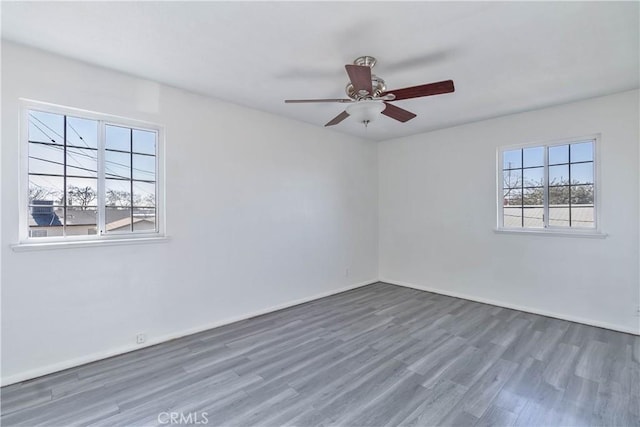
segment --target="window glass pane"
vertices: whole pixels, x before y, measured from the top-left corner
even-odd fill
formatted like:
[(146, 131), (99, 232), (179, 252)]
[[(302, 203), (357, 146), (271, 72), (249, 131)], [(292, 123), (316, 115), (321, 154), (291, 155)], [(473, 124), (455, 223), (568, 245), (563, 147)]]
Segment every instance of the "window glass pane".
[(63, 175), (64, 171), (64, 154), (63, 147), (50, 146), (33, 143), (29, 143), (29, 158), (28, 162), (29, 166), (29, 173), (33, 173), (59, 175)]
[(549, 166), (549, 186), (560, 185), (565, 185), (569, 184), (569, 165), (561, 165), (557, 166)]
[(544, 166), (544, 147), (539, 147), (527, 148), (523, 150), (523, 157), (524, 167), (529, 167)]
[(156, 151), (156, 134), (155, 132), (139, 130), (133, 129), (133, 151), (138, 153), (142, 153), (146, 154), (155, 155)]
[(594, 207), (577, 207), (572, 205), (571, 210), (571, 226), (578, 228), (592, 228), (595, 226), (594, 219)]
[(544, 190), (541, 186), (537, 188), (525, 188), (523, 194), (523, 201), (524, 205), (536, 205), (543, 206), (544, 201)]
[(503, 169), (518, 168), (522, 167), (522, 150), (518, 149), (519, 150), (512, 150), (503, 152)]
[(156, 203), (155, 198), (155, 184), (153, 183), (134, 182), (133, 185), (134, 202), (134, 206), (140, 206), (155, 207)]
[(507, 170), (503, 172), (503, 188), (506, 189), (517, 188), (521, 188), (522, 182), (522, 170)]
[(56, 206), (49, 201), (38, 200), (33, 202), (33, 205), (29, 207), (29, 216), (28, 220), (30, 237), (58, 237), (64, 235), (63, 226), (63, 206)]
[(133, 178), (137, 180), (155, 181), (155, 156), (149, 156), (133, 154)]
[(84, 208), (80, 207), (67, 207), (65, 229), (65, 234), (69, 236), (88, 235), (96, 234), (97, 226), (97, 209), (93, 207)]
[(29, 226), (40, 227), (53, 227), (62, 226), (63, 222), (62, 214), (63, 210), (62, 206), (56, 206), (53, 201), (38, 200), (34, 200), (29, 207), (29, 212), (30, 216), (29, 221)]
[(131, 183), (130, 181), (110, 179), (105, 179), (105, 202), (107, 206), (120, 207), (126, 207), (131, 206)]
[(56, 205), (61, 205), (64, 192), (63, 190), (64, 182), (62, 177), (56, 177), (29, 175), (29, 202), (34, 204), (34, 201), (49, 201)]
[(524, 169), (523, 170), (524, 187), (531, 186), (540, 186), (544, 185), (544, 167), (536, 167), (538, 168)]
[(47, 237), (51, 236), (62, 235), (62, 227), (55, 228), (55, 232), (48, 232), (50, 231), (46, 227), (30, 226), (29, 229), (29, 237), (36, 238)]
[(106, 133), (105, 148), (113, 150), (129, 151), (131, 150), (130, 129), (122, 127), (110, 125), (106, 125)]
[(503, 207), (503, 219), (504, 227), (512, 228), (516, 227), (521, 228), (522, 226), (522, 208), (508, 207)]
[(60, 144), (64, 144), (64, 116), (62, 115), (30, 110), (29, 113), (29, 122), (28, 137), (30, 141), (53, 142)]
[(549, 225), (556, 227), (569, 227), (569, 207), (553, 207), (549, 206)]
[(589, 184), (593, 183), (593, 165), (592, 161), (587, 163), (571, 164), (571, 178), (572, 184)]
[(154, 231), (156, 227), (155, 208), (139, 208), (133, 211), (134, 216), (133, 231)]
[(85, 178), (67, 178), (67, 206), (73, 206), (81, 208), (85, 208), (97, 205), (97, 179)]
[(93, 150), (78, 148), (67, 147), (67, 175), (91, 177), (97, 178), (97, 150)]
[(68, 116), (67, 119), (67, 145), (70, 146), (98, 149), (97, 139), (98, 131), (98, 121)]
[(564, 163), (569, 163), (569, 145), (560, 145), (558, 146), (553, 146), (549, 147), (549, 165)]
[(504, 198), (503, 202), (505, 206), (518, 206), (522, 205), (522, 189), (509, 189), (511, 190), (504, 189)]
[(540, 207), (524, 208), (523, 212), (524, 218), (524, 228), (543, 228), (544, 224), (543, 219), (544, 209), (541, 205)]
[(131, 215), (132, 213), (131, 208), (125, 207), (107, 207), (105, 210), (105, 227), (107, 233), (112, 232), (126, 232), (131, 231)]
[(593, 144), (592, 140), (587, 142), (574, 144), (570, 144), (571, 162), (592, 161), (593, 159)]
[(569, 204), (569, 186), (564, 186), (562, 187), (549, 187), (549, 206), (565, 205)]
[(105, 153), (105, 177), (131, 179), (131, 156), (130, 154), (111, 151), (106, 150)]
[(571, 187), (571, 205), (594, 205), (593, 185), (576, 185)]

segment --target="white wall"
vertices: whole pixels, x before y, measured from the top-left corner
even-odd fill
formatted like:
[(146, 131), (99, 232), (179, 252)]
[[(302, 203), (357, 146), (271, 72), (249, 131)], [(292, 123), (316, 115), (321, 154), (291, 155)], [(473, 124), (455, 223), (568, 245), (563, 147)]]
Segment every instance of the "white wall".
[[(146, 331), (150, 343), (202, 329), (218, 323), (377, 279), (377, 145), (324, 129), (226, 103), (8, 43), (2, 43), (2, 379), (5, 384), (135, 348), (135, 333)], [(18, 239), (18, 199), (19, 97), (27, 98), (158, 123), (166, 127), (167, 228), (171, 241), (161, 244), (15, 252), (8, 247)]]
[[(640, 334), (639, 319), (635, 313), (640, 303), (638, 205), (639, 183), (639, 96), (637, 90), (555, 107), (489, 120), (381, 143), (379, 149), (379, 270), (381, 280), (434, 290), (452, 295), (501, 304)], [(601, 133), (600, 167), (602, 208), (600, 212), (602, 231), (609, 234), (606, 239), (496, 234), (496, 149), (501, 146), (587, 135)]]

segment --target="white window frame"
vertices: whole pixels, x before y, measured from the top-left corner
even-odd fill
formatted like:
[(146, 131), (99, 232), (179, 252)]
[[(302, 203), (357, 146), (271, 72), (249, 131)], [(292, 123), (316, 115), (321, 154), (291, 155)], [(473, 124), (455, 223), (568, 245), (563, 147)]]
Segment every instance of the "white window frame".
[[(591, 237), (602, 238), (607, 236), (601, 229), (602, 219), (600, 201), (601, 184), (600, 179), (601, 157), (600, 153), (601, 137), (600, 133), (583, 136), (566, 138), (548, 141), (539, 141), (498, 147), (496, 154), (497, 163), (496, 174), (496, 207), (497, 227), (495, 231), (499, 233), (528, 234), (567, 236), (572, 237)], [(555, 226), (549, 226), (548, 183), (549, 166), (548, 155), (548, 147), (572, 144), (593, 140), (593, 162), (594, 168), (593, 172), (594, 198), (594, 228), (579, 228)], [(504, 227), (503, 205), (504, 201), (503, 182), (503, 152), (511, 150), (544, 147), (544, 228)]]
[[(154, 123), (70, 107), (26, 99), (20, 99), (21, 104), (20, 127), (20, 167), (19, 190), (19, 242), (11, 246), (17, 251), (35, 249), (42, 249), (69, 246), (73, 247), (82, 246), (98, 246), (106, 244), (141, 243), (166, 239), (165, 230), (165, 211), (164, 152), (164, 127)], [(97, 221), (98, 233), (91, 235), (58, 236), (52, 237), (29, 237), (29, 157), (28, 131), (29, 121), (29, 112), (33, 110), (94, 120), (98, 121), (98, 152), (97, 169), (98, 217)], [(156, 230), (133, 231), (123, 232), (106, 232), (105, 228), (104, 207), (105, 194), (104, 147), (106, 132), (106, 125), (111, 125), (156, 132)]]

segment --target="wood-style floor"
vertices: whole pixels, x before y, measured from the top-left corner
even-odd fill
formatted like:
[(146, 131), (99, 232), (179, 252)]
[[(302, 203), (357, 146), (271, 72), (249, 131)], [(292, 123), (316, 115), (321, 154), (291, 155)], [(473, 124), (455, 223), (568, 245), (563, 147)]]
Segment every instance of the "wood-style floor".
[(76, 425), (168, 425), (173, 412), (177, 422), (218, 426), (310, 426), (329, 425), (352, 426), (510, 426), (640, 426), (640, 337), (426, 292), (379, 283), (195, 335), (3, 388), (1, 425), (29, 425), (65, 426)]

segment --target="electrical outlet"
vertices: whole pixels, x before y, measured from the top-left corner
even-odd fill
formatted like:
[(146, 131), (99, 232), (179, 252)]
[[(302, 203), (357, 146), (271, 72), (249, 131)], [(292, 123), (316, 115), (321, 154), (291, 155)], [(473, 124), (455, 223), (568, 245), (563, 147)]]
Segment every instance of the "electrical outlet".
[(146, 339), (146, 334), (144, 333), (138, 333), (136, 336), (136, 342), (137, 344), (141, 344), (145, 343)]
[(347, 269), (349, 268), (345, 269), (345, 277), (349, 277), (350, 273), (349, 269)]
[(636, 316), (640, 317), (640, 306), (639, 304), (636, 308)]

